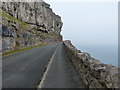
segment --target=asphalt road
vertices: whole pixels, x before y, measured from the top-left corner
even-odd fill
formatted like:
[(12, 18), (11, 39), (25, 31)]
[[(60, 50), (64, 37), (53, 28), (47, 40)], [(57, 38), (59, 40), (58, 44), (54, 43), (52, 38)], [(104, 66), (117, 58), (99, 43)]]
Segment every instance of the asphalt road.
[(33, 88), (37, 86), (45, 71), (47, 65), (54, 52), (58, 45), (59, 44), (55, 44), (51, 45), (48, 45), (35, 48), (28, 50), (23, 52), (17, 53), (13, 55), (8, 56), (2, 59), (2, 87), (5, 88)]
[(50, 63), (49, 67), (48, 71), (47, 71), (43, 81), (40, 82), (42, 82), (42, 86), (39, 88), (85, 88), (85, 87), (82, 80), (79, 77), (74, 67), (73, 66), (72, 61), (71, 63), (65, 51), (65, 48), (63, 44), (60, 44), (56, 50), (53, 57), (52, 56), (51, 65)]
[[(42, 83), (41, 89), (42, 88), (80, 88), (84, 87), (81, 80), (78, 77), (77, 73), (74, 68), (72, 64), (67, 56), (65, 51), (64, 46), (62, 43), (55, 43), (57, 44), (53, 44), (39, 47), (35, 48), (22, 52), (11, 55), (3, 58), (2, 61), (2, 84), (3, 88), (36, 88), (41, 81)], [(46, 67), (48, 69), (46, 72)], [(49, 65), (49, 69), (48, 67)], [(43, 79), (44, 77), (44, 81)], [(46, 73), (46, 76), (45, 74)]]

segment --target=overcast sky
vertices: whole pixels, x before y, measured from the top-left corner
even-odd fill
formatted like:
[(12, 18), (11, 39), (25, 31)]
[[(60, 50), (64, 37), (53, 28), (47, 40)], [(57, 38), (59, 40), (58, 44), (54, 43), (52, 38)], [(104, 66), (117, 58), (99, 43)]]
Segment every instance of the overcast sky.
[[(51, 5), (51, 7), (55, 13), (61, 16), (64, 26), (63, 26), (61, 34), (63, 35), (65, 41), (66, 40), (70, 40), (74, 43), (76, 44), (77, 43), (84, 45), (117, 45), (118, 33), (118, 9), (117, 2), (97, 2), (91, 1), (93, 2), (88, 2), (85, 0), (86, 2), (56, 2), (53, 0), (53, 2), (46, 0), (45, 1)], [(116, 1), (114, 0), (109, 0), (110, 1)], [(108, 1), (108, 0), (104, 0), (104, 1)], [(75, 0), (71, 0), (73, 1)], [(79, 0), (81, 1), (83, 0)], [(96, 0), (98, 1), (100, 0)]]

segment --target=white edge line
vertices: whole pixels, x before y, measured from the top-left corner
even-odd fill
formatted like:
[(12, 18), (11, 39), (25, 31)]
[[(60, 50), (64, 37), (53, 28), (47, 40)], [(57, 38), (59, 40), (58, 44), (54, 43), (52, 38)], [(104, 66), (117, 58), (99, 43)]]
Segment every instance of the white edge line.
[(47, 77), (48, 72), (53, 61), (53, 59), (56, 53), (57, 49), (56, 47), (56, 49), (50, 60), (46, 70), (45, 73), (44, 73), (41, 81), (37, 88), (38, 89), (42, 88), (43, 84), (44, 86), (44, 82), (46, 79), (46, 75)]

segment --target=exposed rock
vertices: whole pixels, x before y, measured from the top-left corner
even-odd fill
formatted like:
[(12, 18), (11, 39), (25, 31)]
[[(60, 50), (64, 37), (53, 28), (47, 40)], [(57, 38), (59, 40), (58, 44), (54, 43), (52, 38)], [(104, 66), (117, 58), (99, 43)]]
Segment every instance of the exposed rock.
[[(52, 8), (51, 10), (50, 5), (44, 2), (3, 2), (2, 7), (3, 10), (12, 16), (29, 24), (33, 24), (32, 25), (37, 27), (35, 28), (42, 31), (46, 31), (50, 33), (57, 33), (59, 34), (61, 30), (62, 26), (61, 17), (52, 12)], [(14, 1), (16, 0), (12, 0)]]
[(45, 43), (58, 42), (62, 41), (62, 37), (60, 34), (62, 26), (62, 24), (61, 17), (55, 14), (50, 7), (50, 5), (44, 2), (28, 2), (30, 1), (22, 2), (14, 2), (17, 0), (10, 0), (5, 2), (2, 2), (2, 6), (0, 10), (0, 15), (2, 18), (2, 22), (0, 25), (2, 26), (2, 30), (1, 28), (0, 32), (2, 36), (2, 50), (0, 50), (1, 51), (4, 53), (5, 52), (13, 50), (20, 49), (27, 47), (36, 45)]
[(15, 33), (12, 31), (7, 27), (3, 25), (2, 26), (2, 36), (5, 37), (15, 37)]
[(79, 74), (80, 78), (82, 77), (83, 80), (85, 85), (90, 88), (120, 88), (120, 82), (119, 84), (120, 75), (119, 71), (120, 69), (116, 67), (111, 65), (103, 64), (98, 60), (95, 59), (90, 56), (90, 54), (82, 52), (77, 52), (80, 50), (78, 50), (74, 47), (70, 41), (64, 41), (64, 44), (66, 48), (65, 47), (68, 56), (73, 63), (75, 67)]

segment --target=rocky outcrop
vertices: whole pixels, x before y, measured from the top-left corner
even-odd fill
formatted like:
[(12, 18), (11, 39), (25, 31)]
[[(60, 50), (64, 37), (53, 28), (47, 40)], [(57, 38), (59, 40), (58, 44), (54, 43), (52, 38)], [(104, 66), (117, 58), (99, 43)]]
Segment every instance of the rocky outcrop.
[(3, 2), (2, 6), (2, 10), (3, 10), (12, 16), (16, 18), (25, 22), (34, 26), (36, 26), (36, 29), (42, 31), (49, 33), (57, 33), (59, 34), (61, 30), (62, 26), (61, 17), (55, 14), (50, 7), (50, 5), (44, 2)]
[(78, 73), (81, 79), (82, 78), (83, 80), (85, 85), (89, 88), (117, 88), (119, 87), (120, 89), (120, 85), (119, 81), (120, 77), (119, 70), (117, 67), (110, 65), (100, 63), (100, 61), (95, 59), (90, 56), (90, 54), (84, 52), (80, 52), (82, 51), (76, 49), (71, 43), (70, 41), (64, 41), (64, 44), (66, 48), (65, 47), (68, 56), (73, 63), (74, 66), (78, 72)]
[(13, 50), (20, 49), (27, 47), (36, 45), (45, 43), (56, 42), (62, 41), (62, 37), (60, 34), (62, 26), (62, 24), (61, 17), (55, 14), (50, 7), (50, 5), (44, 2), (30, 2), (25, 0), (24, 2), (14, 2), (17, 0), (12, 0), (12, 2), (2, 2), (2, 6), (0, 10), (0, 15), (2, 18), (2, 23), (0, 23), (0, 25), (2, 28), (0, 30), (0, 34), (2, 34), (2, 50), (0, 50), (0, 51), (5, 52)]

